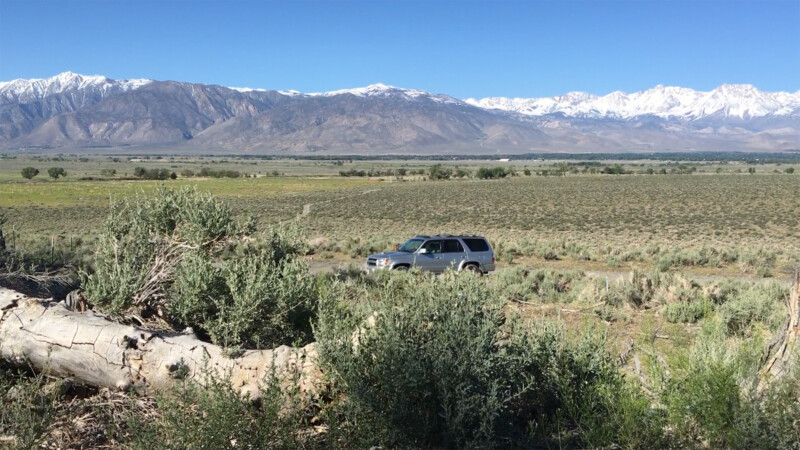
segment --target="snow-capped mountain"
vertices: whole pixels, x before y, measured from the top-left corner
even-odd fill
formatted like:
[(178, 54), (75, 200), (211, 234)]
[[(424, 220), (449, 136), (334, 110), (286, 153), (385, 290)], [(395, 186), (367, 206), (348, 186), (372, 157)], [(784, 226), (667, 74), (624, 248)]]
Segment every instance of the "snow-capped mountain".
[(469, 104), (483, 108), (507, 111), (533, 116), (561, 113), (568, 117), (628, 119), (649, 115), (665, 118), (674, 118), (688, 120), (696, 120), (711, 116), (728, 118), (749, 119), (768, 116), (785, 116), (797, 113), (800, 108), (800, 90), (794, 93), (778, 92), (763, 92), (751, 85), (729, 85), (725, 84), (709, 92), (695, 91), (689, 88), (657, 86), (651, 89), (630, 94), (618, 91), (602, 96), (598, 96), (581, 92), (573, 92), (563, 96), (544, 98), (486, 98), (478, 100), (472, 98), (465, 100)]
[[(463, 102), (455, 98), (445, 95), (432, 94), (425, 91), (412, 89), (401, 88), (380, 83), (376, 83), (365, 87), (346, 89), (315, 93), (304, 93), (297, 91), (276, 91), (282, 95), (304, 97), (333, 97), (341, 95), (353, 95), (359, 97), (376, 97), (405, 99), (410, 101), (424, 99), (444, 103), (450, 103), (455, 104)], [(234, 87), (230, 88), (244, 93), (253, 92), (266, 92), (266, 89), (258, 89)]]
[(73, 92), (79, 92), (85, 97), (87, 92), (102, 97), (139, 88), (152, 82), (148, 79), (136, 79), (114, 80), (98, 75), (86, 76), (70, 72), (65, 72), (52, 77), (41, 79), (18, 79), (6, 82), (0, 82), (0, 100), (5, 101), (29, 102), (48, 96)]
[(450, 96), (379, 84), (358, 88), (315, 93), (244, 88), (145, 79), (117, 80), (66, 72), (50, 78), (0, 82), (0, 149), (13, 150), (84, 149), (95, 146), (109, 150), (119, 147), (188, 152), (370, 154), (395, 153), (439, 154), (456, 153), (606, 152), (715, 150), (772, 151), (800, 149), (800, 92), (763, 92), (750, 85), (724, 85), (706, 93), (685, 88), (660, 86), (631, 94), (616, 92), (603, 96), (574, 92), (557, 97), (532, 99), (496, 98), (459, 100)]

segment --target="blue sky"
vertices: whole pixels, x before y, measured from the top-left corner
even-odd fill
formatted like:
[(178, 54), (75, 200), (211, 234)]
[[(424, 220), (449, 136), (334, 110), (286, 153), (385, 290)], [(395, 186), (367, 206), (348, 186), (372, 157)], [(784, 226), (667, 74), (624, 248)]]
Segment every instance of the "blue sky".
[(418, 1), (258, 1), (120, 0), (24, 1), (0, 0), (0, 80), (47, 77), (68, 70), (85, 74), (101, 74), (114, 78), (147, 78), (311, 92), (362, 86), (377, 82), (449, 94), (459, 98), (495, 96), (541, 97), (576, 91), (604, 94), (617, 90), (632, 92), (663, 84), (709, 90), (723, 83), (750, 83), (766, 91), (795, 91), (800, 89), (800, 1), (669, 1)]

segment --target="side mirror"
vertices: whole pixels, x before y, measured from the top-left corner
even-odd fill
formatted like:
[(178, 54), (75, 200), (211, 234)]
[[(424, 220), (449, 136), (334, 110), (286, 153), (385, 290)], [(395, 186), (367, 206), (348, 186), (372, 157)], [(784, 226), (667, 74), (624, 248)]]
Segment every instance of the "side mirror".
[(428, 249), (426, 248), (420, 248), (418, 253), (421, 254), (426, 254), (428, 253)]

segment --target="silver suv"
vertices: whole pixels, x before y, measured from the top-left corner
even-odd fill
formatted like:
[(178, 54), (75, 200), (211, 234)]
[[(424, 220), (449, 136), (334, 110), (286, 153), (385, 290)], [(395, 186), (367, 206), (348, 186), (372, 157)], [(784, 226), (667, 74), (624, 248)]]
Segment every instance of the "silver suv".
[(461, 236), (445, 235), (427, 236), (419, 235), (407, 241), (395, 251), (370, 255), (367, 259), (365, 270), (370, 271), (382, 269), (407, 270), (413, 267), (440, 273), (449, 268), (455, 270), (466, 270), (481, 274), (485, 274), (495, 269), (495, 260), (493, 250), (485, 238), (478, 236)]

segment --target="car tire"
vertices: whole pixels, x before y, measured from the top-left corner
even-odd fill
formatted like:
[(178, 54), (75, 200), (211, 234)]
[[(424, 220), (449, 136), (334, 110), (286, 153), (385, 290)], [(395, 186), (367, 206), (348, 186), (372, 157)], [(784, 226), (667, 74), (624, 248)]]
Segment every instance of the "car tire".
[(400, 265), (402, 266), (397, 266), (392, 269), (392, 270), (399, 271), (408, 271), (409, 269), (409, 267), (404, 265)]
[(464, 266), (463, 270), (469, 272), (470, 272), (478, 276), (482, 276), (484, 274), (481, 270), (477, 265), (473, 264), (469, 264), (465, 266)]

